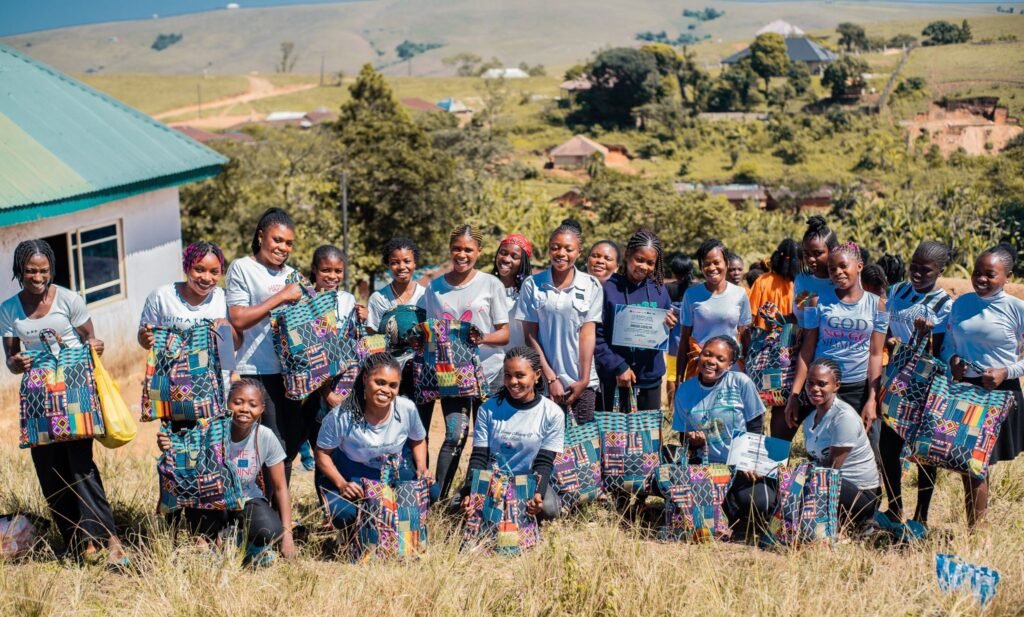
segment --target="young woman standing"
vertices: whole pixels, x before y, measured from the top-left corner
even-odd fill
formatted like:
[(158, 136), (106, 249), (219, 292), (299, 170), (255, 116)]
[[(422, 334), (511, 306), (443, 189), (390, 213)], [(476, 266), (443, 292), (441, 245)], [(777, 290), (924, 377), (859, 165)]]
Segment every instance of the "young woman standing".
[(667, 310), (665, 324), (671, 330), (679, 320), (671, 310), (671, 301), (664, 283), (663, 249), (660, 241), (653, 231), (641, 229), (632, 236), (627, 245), (625, 257), (625, 274), (613, 274), (603, 285), (602, 321), (597, 325), (595, 336), (595, 355), (602, 392), (602, 410), (613, 410), (616, 387), (622, 389), (621, 400), (628, 401), (629, 389), (638, 389), (637, 402), (641, 410), (661, 409), (661, 392), (665, 371), (664, 354), (661, 350), (626, 347), (613, 344), (616, 305), (636, 305)]
[[(512, 234), (502, 239), (495, 257), (494, 275), (498, 277), (506, 291), (505, 300), (508, 313), (512, 315), (519, 299), (524, 281), (532, 275), (531, 261), (533, 248), (532, 244), (526, 237), (519, 234)], [(522, 324), (513, 318), (509, 325), (510, 333), (509, 342), (507, 348), (524, 345), (525, 341)]]
[[(54, 330), (66, 347), (80, 347), (86, 342), (99, 354), (103, 354), (104, 342), (95, 338), (93, 326), (83, 298), (70, 290), (53, 283), (56, 261), (52, 248), (44, 240), (27, 240), (18, 244), (14, 253), (13, 275), (23, 289), (0, 305), (0, 322), (7, 367), (15, 375), (31, 370), (32, 359), (21, 350), (40, 350), (46, 348), (39, 335), (44, 330)], [(101, 478), (93, 459), (93, 439), (89, 438), (31, 447), (30, 453), (39, 483), (51, 516), (69, 553), (89, 558), (99, 552), (101, 543), (106, 544), (108, 568), (121, 568), (127, 565)]]
[[(495, 276), (477, 270), (475, 266), (482, 247), (482, 234), (470, 225), (462, 225), (453, 230), (450, 239), (451, 270), (431, 282), (423, 298), (427, 318), (464, 321), (472, 323), (471, 340), (477, 346), (486, 379), (495, 391), (495, 385), (501, 381), (505, 346), (509, 337), (509, 319), (505, 296), (505, 288)], [(446, 435), (438, 456), (436, 472), (441, 498), (447, 497), (469, 432), (470, 418), (479, 406), (480, 400), (476, 398), (442, 398), (441, 406), (445, 419)], [(424, 425), (429, 427), (429, 417)]]
[(564, 224), (551, 233), (548, 247), (551, 265), (548, 269), (526, 280), (514, 318), (521, 323), (529, 346), (537, 352), (551, 399), (569, 410), (579, 424), (593, 421), (599, 383), (594, 357), (596, 324), (601, 321), (603, 291), (595, 278), (578, 270), (575, 265), (581, 251), (582, 239), (576, 227)]
[(236, 371), (242, 376), (259, 381), (268, 393), (262, 422), (281, 439), (286, 453), (285, 468), (286, 479), (290, 482), (291, 464), (307, 436), (306, 425), (301, 410), (301, 401), (293, 401), (286, 397), (281, 363), (275, 351), (269, 315), (274, 308), (300, 300), (302, 292), (298, 283), (287, 284), (286, 279), (294, 270), (286, 263), (292, 252), (295, 240), (294, 223), (282, 209), (270, 208), (259, 219), (251, 244), (251, 255), (235, 260), (228, 268), (225, 293), (230, 321), (235, 329), (243, 333), (243, 342), (236, 354)]
[(751, 287), (749, 293), (750, 307), (754, 326), (762, 329), (767, 326), (758, 313), (764, 304), (771, 303), (775, 305), (781, 316), (792, 315), (794, 282), (800, 272), (799, 245), (791, 238), (785, 238), (777, 247), (770, 257), (771, 271), (759, 276)]
[(804, 308), (813, 298), (832, 298), (833, 284), (829, 274), (828, 263), (830, 251), (838, 244), (837, 236), (827, 225), (825, 219), (819, 216), (811, 216), (807, 222), (807, 228), (801, 242), (801, 252), (804, 268), (794, 279), (792, 304), (796, 322), (801, 328), (805, 327), (803, 323)]
[(387, 312), (400, 305), (420, 305), (426, 288), (413, 281), (413, 277), (419, 261), (419, 252), (416, 243), (406, 238), (396, 238), (389, 241), (382, 250), (383, 263), (390, 271), (392, 281), (374, 292), (368, 301), (367, 329), (372, 333), (377, 333), (380, 327), (380, 319)]
[[(1024, 360), (1020, 360), (1021, 342), (1024, 338), (1024, 301), (1007, 294), (1004, 288), (1016, 262), (1016, 251), (1006, 243), (984, 251), (975, 262), (971, 279), (974, 292), (962, 295), (954, 302), (948, 318), (941, 356), (948, 361), (954, 377), (990, 390), (1008, 391), (1013, 394), (1015, 404), (1003, 422), (997, 441), (990, 458), (990, 465), (1002, 461), (1013, 461), (1024, 448), (1024, 398), (1021, 393), (1020, 379), (1024, 374)], [(983, 521), (987, 508), (989, 492), (988, 482), (965, 475), (964, 482), (967, 498), (968, 522), (973, 526)]]

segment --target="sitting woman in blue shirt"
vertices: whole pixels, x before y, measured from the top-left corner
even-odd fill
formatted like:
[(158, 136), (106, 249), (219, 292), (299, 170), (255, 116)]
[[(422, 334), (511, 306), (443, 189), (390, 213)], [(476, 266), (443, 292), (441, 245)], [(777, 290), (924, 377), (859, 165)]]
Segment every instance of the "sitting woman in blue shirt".
[[(754, 384), (746, 374), (731, 370), (739, 355), (739, 345), (733, 338), (726, 336), (714, 336), (706, 341), (698, 358), (697, 375), (687, 380), (677, 389), (674, 404), (673, 429), (679, 432), (681, 443), (690, 447), (692, 463), (726, 463), (733, 436), (739, 432), (763, 433), (765, 407)], [(755, 531), (763, 528), (774, 509), (776, 498), (775, 481), (745, 472), (737, 475), (727, 496), (724, 510), (734, 530), (739, 533)]]
[(414, 403), (398, 394), (401, 370), (396, 360), (388, 353), (377, 353), (366, 358), (351, 395), (342, 405), (334, 409), (324, 419), (318, 436), (315, 457), (318, 471), (317, 486), (334, 527), (340, 531), (345, 530), (354, 523), (358, 513), (357, 502), (364, 498), (361, 479), (380, 480), (382, 466), (393, 456), (402, 456), (402, 462), (399, 479), (404, 481), (419, 477), (433, 481), (427, 465), (426, 433)]

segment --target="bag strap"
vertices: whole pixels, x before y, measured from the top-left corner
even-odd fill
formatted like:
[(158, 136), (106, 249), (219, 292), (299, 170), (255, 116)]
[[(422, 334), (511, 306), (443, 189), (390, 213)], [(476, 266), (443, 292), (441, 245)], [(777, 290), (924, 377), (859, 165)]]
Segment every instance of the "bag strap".
[[(628, 409), (625, 413), (634, 413), (638, 411), (637, 394), (637, 388), (629, 388)], [(613, 398), (613, 411), (617, 412), (621, 411), (621, 407), (620, 392), (621, 388), (616, 385), (615, 388)]]
[[(758, 311), (758, 315), (765, 321), (766, 326), (780, 327), (780, 328), (785, 326), (786, 322), (775, 304), (771, 302), (765, 302)], [(768, 330), (772, 329), (771, 327), (767, 328)]]
[(63, 340), (53, 328), (44, 328), (39, 333), (39, 339), (42, 344), (52, 351), (52, 347), (56, 344), (61, 349), (65, 349), (66, 345)]

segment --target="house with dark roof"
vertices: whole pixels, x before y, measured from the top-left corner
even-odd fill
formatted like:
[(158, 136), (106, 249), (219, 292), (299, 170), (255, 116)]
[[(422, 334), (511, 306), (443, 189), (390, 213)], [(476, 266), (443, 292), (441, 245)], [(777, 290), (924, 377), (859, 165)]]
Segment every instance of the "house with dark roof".
[[(785, 38), (788, 59), (792, 62), (800, 62), (806, 64), (812, 73), (818, 73), (823, 70), (825, 65), (838, 59), (837, 55), (809, 38), (799, 36)], [(750, 51), (748, 47), (722, 60), (723, 64), (735, 64), (750, 56)]]
[[(84, 297), (97, 332), (111, 352), (134, 349), (135, 329), (145, 298), (155, 287), (181, 279), (182, 244), (179, 208), (179, 186), (217, 175), (228, 159), (185, 135), (62, 73), (0, 43), (0, 269), (11, 272), (14, 248), (22, 240), (39, 237), (49, 243), (57, 257), (52, 280)], [(17, 282), (0, 278), (0, 297), (6, 298), (20, 291)]]

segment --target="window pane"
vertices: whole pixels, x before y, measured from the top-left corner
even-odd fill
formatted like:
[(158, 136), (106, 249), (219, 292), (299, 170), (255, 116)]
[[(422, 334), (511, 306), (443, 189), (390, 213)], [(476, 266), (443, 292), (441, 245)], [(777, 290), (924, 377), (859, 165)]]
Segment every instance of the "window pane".
[(85, 247), (81, 249), (83, 264), (84, 281), (83, 288), (88, 289), (119, 279), (118, 247), (116, 239), (94, 245)]
[(78, 249), (72, 249), (72, 269), (68, 276), (70, 284), (69, 288), (77, 292), (83, 290), (82, 283), (79, 279), (79, 271), (80, 257)]
[(83, 232), (80, 232), (80, 243), (84, 244), (88, 242), (105, 238), (112, 238), (117, 236), (117, 229), (115, 224), (109, 225)]
[(121, 291), (121, 285), (117, 284), (107, 288), (87, 293), (85, 299), (87, 304), (99, 301), (103, 299), (120, 295)]

